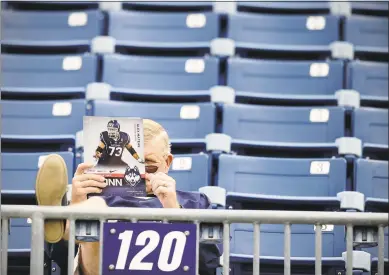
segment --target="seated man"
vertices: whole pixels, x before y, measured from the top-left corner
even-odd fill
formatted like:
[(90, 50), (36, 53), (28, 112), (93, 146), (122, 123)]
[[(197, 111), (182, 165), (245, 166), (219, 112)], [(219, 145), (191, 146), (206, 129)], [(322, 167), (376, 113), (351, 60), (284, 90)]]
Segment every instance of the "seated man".
[[(90, 208), (107, 207), (175, 208), (192, 208), (199, 209), (208, 208), (210, 204), (208, 199), (205, 195), (198, 192), (186, 192), (176, 190), (176, 181), (167, 174), (173, 159), (170, 149), (169, 137), (163, 127), (154, 121), (145, 119), (143, 123), (144, 131), (144, 155), (146, 166), (146, 187), (149, 198), (123, 198), (119, 196), (92, 197), (87, 199), (88, 194), (100, 193), (106, 185), (103, 176), (91, 174), (84, 174), (84, 171), (93, 166), (85, 163), (79, 165), (72, 181), (72, 188), (70, 206)], [(63, 205), (68, 182), (66, 165), (61, 157), (57, 155), (49, 155), (38, 172), (36, 187), (36, 196), (39, 205), (58, 206)], [(67, 246), (64, 240), (68, 239), (68, 222), (52, 220), (47, 220), (45, 224), (45, 240), (52, 245), (50, 252), (52, 259), (60, 265), (62, 271), (66, 271)], [(99, 271), (99, 242), (80, 242), (75, 261), (75, 274), (97, 275)], [(214, 274), (219, 262), (220, 252), (216, 245), (206, 244), (200, 244), (199, 259), (199, 275)]]

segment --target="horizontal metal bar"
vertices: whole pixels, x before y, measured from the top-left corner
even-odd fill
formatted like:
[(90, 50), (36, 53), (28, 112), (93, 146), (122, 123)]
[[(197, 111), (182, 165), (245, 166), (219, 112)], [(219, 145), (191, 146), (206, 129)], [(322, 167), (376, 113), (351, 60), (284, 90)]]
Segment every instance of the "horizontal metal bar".
[(23, 205), (2, 205), (2, 213), (3, 217), (16, 217), (27, 218), (38, 212), (42, 213), (43, 217), (47, 219), (59, 219), (57, 218), (70, 219), (100, 220), (101, 218), (119, 220), (117, 219), (160, 220), (167, 219), (171, 221), (179, 221), (198, 220), (199, 222), (222, 223), (227, 221), (230, 223), (250, 223), (257, 222), (271, 224), (282, 224), (286, 223), (295, 224), (317, 224), (315, 223), (342, 225), (348, 224), (359, 225), (384, 225), (388, 225), (388, 215), (384, 213), (331, 212), (316, 212), (312, 211), (308, 212), (290, 211), (269, 211), (247, 210), (221, 210), (213, 211), (202, 209), (153, 209), (153, 210), (138, 208), (121, 208), (121, 207), (98, 209), (88, 209), (77, 207), (65, 207), (57, 206), (55, 207)]

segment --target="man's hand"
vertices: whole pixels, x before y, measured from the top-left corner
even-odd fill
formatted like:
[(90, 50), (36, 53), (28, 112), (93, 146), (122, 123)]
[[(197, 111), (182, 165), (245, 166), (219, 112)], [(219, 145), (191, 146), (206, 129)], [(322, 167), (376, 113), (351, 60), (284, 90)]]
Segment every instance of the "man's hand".
[(176, 188), (176, 184), (175, 180), (171, 177), (164, 173), (159, 172), (155, 174), (146, 174), (146, 179), (150, 181), (153, 193), (157, 196), (161, 203), (164, 208), (181, 208), (177, 200)]
[(75, 175), (72, 181), (72, 193), (71, 204), (76, 204), (81, 202), (87, 200), (87, 195), (93, 193), (101, 193), (103, 187), (104, 189), (107, 185), (105, 182), (105, 178), (99, 175), (91, 174), (83, 174), (86, 170), (93, 167), (93, 164), (81, 163), (83, 164), (78, 165)]
[(141, 158), (139, 157), (137, 160), (139, 163), (143, 164), (146, 162)]
[(101, 152), (96, 151), (95, 156), (94, 157), (98, 159), (101, 158), (102, 154)]

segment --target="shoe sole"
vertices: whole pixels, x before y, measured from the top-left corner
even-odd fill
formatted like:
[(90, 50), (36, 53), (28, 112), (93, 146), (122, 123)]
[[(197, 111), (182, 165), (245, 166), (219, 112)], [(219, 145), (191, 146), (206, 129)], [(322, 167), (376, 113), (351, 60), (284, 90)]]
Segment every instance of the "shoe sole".
[[(65, 196), (68, 183), (67, 169), (66, 164), (62, 157), (56, 154), (51, 154), (46, 158), (38, 172), (35, 189), (36, 191), (36, 197), (38, 205), (43, 206), (62, 206), (62, 198)], [(45, 240), (50, 243), (56, 243), (60, 241), (64, 235), (65, 229), (64, 220), (45, 220), (44, 229)]]

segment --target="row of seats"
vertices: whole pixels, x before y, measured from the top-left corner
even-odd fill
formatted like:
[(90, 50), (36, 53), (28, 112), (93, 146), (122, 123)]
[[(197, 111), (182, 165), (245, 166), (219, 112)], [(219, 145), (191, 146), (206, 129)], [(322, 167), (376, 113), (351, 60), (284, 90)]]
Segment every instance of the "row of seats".
[[(290, 1), (276, 1), (272, 2), (258, 1), (229, 1), (236, 5), (238, 10), (249, 10), (253, 12), (286, 13), (335, 13), (337, 5), (333, 5), (333, 1), (304, 1), (300, 2)], [(120, 8), (137, 10), (172, 11), (182, 10), (193, 11), (213, 10), (217, 4), (211, 2), (193, 1), (121, 1)], [(62, 1), (43, 2), (35, 1), (23, 1), (23, 5), (17, 5), (17, 2), (8, 1), (4, 1), (5, 7), (9, 6), (15, 9), (21, 9), (25, 10), (32, 9), (42, 9), (52, 7), (58, 9), (67, 9), (70, 7), (82, 9), (93, 9), (104, 7), (97, 1), (76, 1), (78, 2)], [(387, 2), (381, 1), (341, 1), (349, 6), (353, 14), (370, 14), (374, 12), (380, 11), (384, 12), (389, 10), (389, 6)]]
[(26, 101), (2, 100), (2, 128), (4, 137), (8, 136), (32, 141), (37, 138), (48, 139), (58, 136), (58, 140), (65, 135), (74, 135), (83, 128), (82, 119), (83, 115), (102, 116), (143, 117), (153, 119), (164, 125), (173, 140), (186, 140), (190, 143), (194, 139), (203, 139), (209, 134), (219, 132), (228, 135), (233, 139), (242, 142), (264, 144), (269, 143), (275, 146), (290, 143), (290, 147), (308, 143), (314, 143), (320, 146), (326, 143), (334, 143), (337, 139), (351, 134), (366, 143), (388, 146), (388, 110), (375, 108), (358, 108), (352, 111), (351, 133), (347, 133), (346, 116), (346, 109), (342, 107), (294, 107), (266, 106), (235, 104), (226, 104), (220, 107), (222, 120), (217, 120), (217, 107), (212, 103), (187, 104), (175, 103), (145, 103), (95, 100), (87, 103), (82, 99), (58, 101)]
[[(213, 91), (220, 91), (222, 98), (229, 98), (232, 92), (238, 100), (260, 99), (275, 102), (299, 102), (337, 104), (336, 92), (343, 89), (355, 90), (363, 102), (388, 102), (388, 63), (356, 61), (345, 63), (341, 61), (306, 61), (266, 60), (239, 58), (231, 58), (227, 60), (225, 71), (220, 69), (223, 62), (215, 57), (193, 58), (173, 57), (132, 56), (115, 54), (102, 56), (102, 67), (97, 56), (87, 54), (83, 55), (34, 55), (2, 54), (2, 77), (1, 86), (3, 95), (17, 96), (21, 95), (26, 96), (47, 95), (98, 98), (120, 97), (141, 98), (147, 101), (156, 98), (167, 100), (204, 100), (208, 101)], [(102, 86), (88, 85), (99, 81), (109, 84)]]
[[(44, 11), (20, 11), (6, 10), (1, 13), (3, 24), (2, 44), (10, 46), (49, 47), (90, 46), (94, 38), (102, 35), (112, 37), (115, 41), (115, 45), (121, 47), (163, 49), (210, 49), (213, 38), (224, 37), (234, 40), (236, 49), (313, 52), (326, 53), (330, 51), (329, 45), (333, 42), (342, 40), (352, 43), (356, 52), (371, 52), (386, 53), (388, 48), (388, 18), (361, 16), (357, 15), (346, 18), (344, 24), (341, 24), (341, 17), (333, 15), (282, 15), (239, 13), (228, 16), (227, 30), (224, 30), (219, 15), (211, 12), (201, 13), (178, 13), (119, 11), (112, 11), (107, 14), (108, 19), (104, 21), (104, 13), (96, 10), (71, 12), (67, 11), (48, 12)], [(107, 27), (104, 26), (105, 22), (109, 22)]]
[[(219, 160), (217, 185), (227, 190), (226, 208), (253, 209), (267, 209), (269, 203), (281, 209), (289, 209), (299, 207), (301, 211), (305, 205), (305, 210), (332, 209), (340, 209), (340, 203), (336, 193), (351, 189), (364, 193), (366, 202), (365, 210), (370, 211), (378, 209), (384, 212), (388, 205), (388, 162), (363, 159), (359, 159), (355, 162), (352, 186), (347, 187), (347, 165), (346, 160), (341, 158), (331, 159), (285, 159), (220, 155)], [(209, 183), (209, 157), (204, 154), (177, 155), (173, 163), (169, 174), (175, 178), (178, 190), (196, 191), (205, 184)], [(238, 268), (247, 263), (247, 255), (252, 255), (253, 233), (252, 225), (244, 224), (233, 224), (231, 228), (231, 243), (232, 263)], [(263, 264), (269, 263), (274, 264), (274, 256), (283, 257), (283, 227), (279, 225), (269, 225), (263, 224), (261, 228), (261, 254), (263, 258)], [(315, 231), (313, 225), (292, 225), (292, 257), (314, 257), (314, 241)], [(345, 251), (344, 234), (344, 227), (327, 225), (323, 230), (323, 262), (329, 261), (328, 257), (338, 257), (337, 261), (341, 262), (341, 253)], [(30, 225), (27, 219), (12, 219), (9, 243), (10, 251), (15, 254), (29, 251), (30, 245)], [(3, 183), (8, 183), (7, 179), (11, 176), (13, 184), (26, 184), (26, 179), (33, 179), (37, 169), (37, 155), (31, 155), (30, 161), (34, 162), (34, 168), (29, 171), (22, 171), (20, 165), (10, 166), (5, 170), (3, 165)], [(377, 248), (369, 248), (372, 257), (377, 257)], [(388, 230), (385, 234), (385, 245), (388, 246)], [(5, 159), (9, 156), (3, 153), (1, 158)], [(385, 257), (388, 258), (388, 251), (385, 249)], [(23, 186), (24, 190), (32, 186)]]

